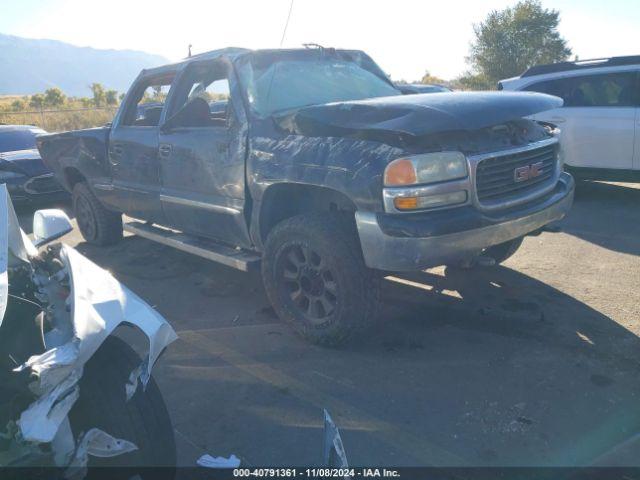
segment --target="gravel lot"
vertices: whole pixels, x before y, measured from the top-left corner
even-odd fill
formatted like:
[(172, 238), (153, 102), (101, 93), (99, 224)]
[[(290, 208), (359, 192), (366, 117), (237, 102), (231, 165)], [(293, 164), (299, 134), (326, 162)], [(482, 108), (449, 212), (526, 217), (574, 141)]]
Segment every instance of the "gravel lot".
[[(238, 455), (245, 465), (318, 465), (321, 456), (322, 408), (329, 410), (340, 429), (350, 462), (354, 465), (584, 465), (592, 462), (605, 465), (640, 465), (640, 184), (579, 183), (574, 210), (561, 224), (564, 232), (528, 237), (517, 254), (500, 267), (465, 271), (438, 269), (386, 280), (381, 318), (368, 334), (342, 349), (319, 348), (304, 343), (276, 318), (266, 299), (258, 274), (248, 275), (133, 236), (113, 248), (101, 249), (85, 244), (76, 230), (63, 239), (112, 273), (161, 312), (181, 335), (158, 362), (155, 373), (174, 421), (180, 465), (193, 466), (199, 454)], [(21, 211), (21, 221), (30, 232), (30, 211)]]

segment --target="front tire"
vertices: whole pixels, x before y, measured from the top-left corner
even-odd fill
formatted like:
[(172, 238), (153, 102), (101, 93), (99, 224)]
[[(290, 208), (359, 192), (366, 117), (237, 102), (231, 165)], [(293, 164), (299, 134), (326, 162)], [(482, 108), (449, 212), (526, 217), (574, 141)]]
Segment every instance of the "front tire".
[(74, 212), (78, 226), (83, 237), (87, 242), (102, 246), (113, 245), (123, 238), (122, 214), (107, 210), (100, 202), (89, 188), (86, 183), (81, 182), (76, 184), (73, 190), (73, 202)]
[(267, 294), (277, 314), (291, 325), (298, 334), (314, 344), (334, 345), (343, 342), (373, 319), (379, 291), (379, 278), (364, 265), (354, 221), (346, 214), (330, 213), (310, 213), (286, 219), (277, 225), (268, 235), (262, 262), (262, 277)]
[[(115, 336), (107, 338), (100, 348), (86, 364), (80, 383), (80, 396), (70, 413), (70, 420), (73, 432), (76, 437), (81, 433), (96, 427), (115, 437), (133, 442), (139, 449), (134, 451), (110, 458), (89, 457), (89, 467), (117, 466), (122, 467), (132, 467), (123, 470), (126, 474), (137, 473), (144, 479), (158, 478), (169, 479), (174, 477), (176, 461), (176, 449), (173, 428), (159, 388), (152, 377), (143, 391), (141, 384), (130, 401), (126, 400), (125, 385), (132, 370), (141, 364), (141, 359), (125, 342)], [(134, 472), (130, 471), (135, 467), (166, 467), (159, 470), (144, 469)]]

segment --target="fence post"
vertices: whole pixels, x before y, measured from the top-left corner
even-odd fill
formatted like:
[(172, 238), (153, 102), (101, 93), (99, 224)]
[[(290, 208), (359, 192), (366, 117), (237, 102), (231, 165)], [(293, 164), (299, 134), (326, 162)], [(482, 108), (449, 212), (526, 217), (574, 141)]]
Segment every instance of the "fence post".
[(41, 104), (40, 109), (41, 121), (42, 127), (40, 127), (44, 130), (46, 130), (45, 120), (43, 107)]

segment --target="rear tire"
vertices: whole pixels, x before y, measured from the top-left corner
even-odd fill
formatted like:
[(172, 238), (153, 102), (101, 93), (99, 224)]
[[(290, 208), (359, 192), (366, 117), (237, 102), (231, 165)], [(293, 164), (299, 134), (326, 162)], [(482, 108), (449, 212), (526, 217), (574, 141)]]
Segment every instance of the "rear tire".
[(115, 244), (122, 239), (123, 235), (122, 215), (120, 213), (111, 211), (104, 207), (89, 188), (86, 183), (81, 182), (76, 184), (73, 190), (73, 202), (74, 212), (81, 234), (88, 243), (104, 246)]
[[(153, 378), (149, 380), (145, 391), (140, 384), (132, 399), (126, 402), (125, 385), (132, 370), (140, 365), (141, 359), (125, 342), (115, 336), (107, 338), (99, 349), (84, 367), (84, 372), (80, 382), (80, 396), (70, 413), (70, 419), (74, 437), (96, 427), (117, 438), (133, 442), (139, 450), (108, 458), (89, 457), (89, 466), (148, 467), (166, 467), (168, 468), (136, 471), (132, 468), (122, 469), (123, 478), (130, 478), (132, 473), (137, 473), (144, 479), (169, 479), (175, 477), (176, 451), (173, 427), (161, 393)], [(114, 475), (120, 474), (120, 470), (113, 470)]]
[(373, 320), (378, 299), (380, 278), (365, 266), (354, 222), (348, 214), (328, 213), (310, 213), (289, 218), (278, 224), (268, 235), (262, 262), (262, 277), (267, 294), (278, 316), (288, 322), (298, 334), (314, 344), (333, 345), (342, 343)]

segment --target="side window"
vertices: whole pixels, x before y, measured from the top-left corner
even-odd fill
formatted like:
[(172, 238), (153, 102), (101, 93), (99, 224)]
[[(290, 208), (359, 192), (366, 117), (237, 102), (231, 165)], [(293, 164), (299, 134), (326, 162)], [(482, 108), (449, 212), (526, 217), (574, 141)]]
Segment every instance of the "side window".
[(227, 127), (231, 119), (233, 110), (229, 100), (229, 84), (226, 73), (226, 69), (213, 65), (207, 66), (195, 66), (186, 76), (186, 80), (180, 84), (172, 110), (171, 119), (171, 127)]
[(174, 77), (166, 77), (151, 79), (136, 87), (136, 93), (133, 99), (131, 99), (126, 107), (124, 116), (121, 124), (125, 126), (142, 126), (146, 127), (159, 125), (160, 118), (173, 78)]
[(629, 107), (637, 105), (638, 97), (636, 74), (632, 72), (617, 73), (570, 77), (536, 83), (525, 88), (525, 90), (551, 94), (563, 98), (565, 107)]

